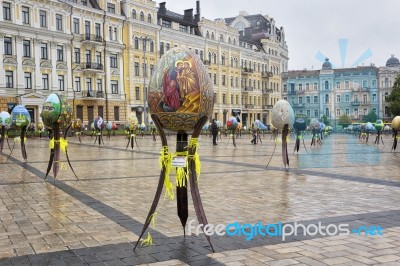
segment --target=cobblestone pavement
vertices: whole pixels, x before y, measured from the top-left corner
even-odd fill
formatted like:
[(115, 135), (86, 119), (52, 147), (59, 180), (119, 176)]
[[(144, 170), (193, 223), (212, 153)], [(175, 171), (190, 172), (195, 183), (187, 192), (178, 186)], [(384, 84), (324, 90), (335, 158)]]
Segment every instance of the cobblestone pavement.
[[(304, 229), (299, 226), (297, 236), (289, 236), (283, 241), (281, 236), (262, 236), (258, 234), (247, 242), (250, 227), (239, 236), (210, 236), (216, 253), (212, 253), (204, 234), (183, 236), (183, 230), (176, 212), (176, 202), (161, 198), (153, 227), (149, 229), (155, 244), (151, 246), (140, 246), (133, 250), (152, 202), (159, 178), (159, 156), (161, 148), (160, 140), (153, 142), (149, 137), (136, 139), (139, 146), (126, 149), (127, 140), (123, 137), (104, 138), (104, 145), (93, 144), (95, 139), (86, 135), (80, 144), (76, 138), (69, 138), (68, 152), (73, 167), (78, 176), (78, 181), (68, 166), (60, 171), (56, 181), (51, 176), (44, 180), (49, 157), (48, 140), (29, 138), (27, 142), (28, 161), (24, 162), (17, 143), (10, 158), (7, 144), (0, 156), (0, 265), (134, 265), (139, 264), (162, 265), (210, 265), (215, 264), (238, 265), (400, 265), (400, 153), (391, 152), (392, 139), (384, 137), (385, 145), (373, 146), (373, 138), (368, 145), (354, 136), (337, 134), (325, 139), (322, 146), (310, 147), (310, 135), (305, 138), (307, 150), (302, 146), (298, 154), (292, 154), (293, 140), (289, 143), (290, 169), (283, 168), (279, 143), (267, 169), (266, 165), (276, 145), (267, 134), (258, 145), (251, 145), (249, 135), (238, 139), (236, 150), (225, 136), (215, 147), (207, 136), (201, 136), (199, 150), (202, 172), (199, 179), (200, 192), (209, 223), (227, 225), (236, 221), (241, 224), (257, 224), (259, 220), (263, 225), (282, 222), (282, 226), (308, 225), (348, 224), (350, 229), (360, 229), (360, 235), (355, 231), (346, 235), (335, 232), (330, 236), (318, 233), (304, 236)], [(189, 198), (189, 222), (196, 219), (193, 204)], [(175, 136), (168, 137), (171, 151), (175, 149)], [(371, 226), (383, 228), (380, 235)], [(368, 236), (362, 229), (369, 228)], [(60, 156), (65, 163), (65, 153)], [(191, 224), (197, 226), (197, 220)]]

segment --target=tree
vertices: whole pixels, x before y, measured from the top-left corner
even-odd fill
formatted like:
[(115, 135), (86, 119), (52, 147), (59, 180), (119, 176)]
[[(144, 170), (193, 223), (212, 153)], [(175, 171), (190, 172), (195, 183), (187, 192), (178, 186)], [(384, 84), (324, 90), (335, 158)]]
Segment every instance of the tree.
[(392, 92), (390, 94), (386, 99), (386, 100), (389, 104), (388, 107), (388, 111), (390, 115), (395, 116), (399, 116), (400, 114), (400, 73), (396, 78), (394, 83)]
[(344, 114), (340, 116), (338, 120), (338, 124), (343, 126), (344, 127), (345, 127), (352, 124), (352, 120), (351, 119), (348, 115)]
[(322, 122), (327, 126), (329, 126), (329, 121), (326, 115), (323, 115), (321, 118)]
[(368, 122), (375, 123), (378, 118), (377, 114), (372, 110), (371, 110), (368, 115), (364, 116), (363, 118), (363, 122), (366, 123)]

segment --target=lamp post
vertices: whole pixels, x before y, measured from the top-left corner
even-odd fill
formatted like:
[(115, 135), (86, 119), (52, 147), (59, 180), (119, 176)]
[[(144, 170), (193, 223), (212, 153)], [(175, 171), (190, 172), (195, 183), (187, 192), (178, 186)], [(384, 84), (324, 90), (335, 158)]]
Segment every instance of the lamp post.
[(147, 95), (146, 76), (147, 74), (146, 57), (147, 41), (151, 41), (151, 39), (146, 36), (141, 36), (140, 39), (142, 40), (143, 50), (143, 61), (143, 74), (144, 92), (144, 122), (146, 126), (148, 124), (147, 103), (148, 98)]

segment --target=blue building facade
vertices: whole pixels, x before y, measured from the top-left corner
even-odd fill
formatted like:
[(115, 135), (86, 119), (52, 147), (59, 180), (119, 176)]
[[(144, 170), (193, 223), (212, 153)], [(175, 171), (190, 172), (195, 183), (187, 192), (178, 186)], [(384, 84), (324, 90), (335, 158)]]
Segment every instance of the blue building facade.
[(282, 98), (288, 101), (292, 106), (296, 114), (302, 114), (307, 117), (321, 119), (322, 115), (326, 115), (332, 126), (336, 126), (340, 116), (344, 114), (348, 115), (354, 122), (359, 121), (372, 110), (380, 117), (380, 113), (378, 87), (378, 68), (373, 66), (337, 69), (333, 69), (328, 58), (322, 65), (322, 70), (310, 70), (290, 71), (284, 76), (284, 80), (282, 94)]

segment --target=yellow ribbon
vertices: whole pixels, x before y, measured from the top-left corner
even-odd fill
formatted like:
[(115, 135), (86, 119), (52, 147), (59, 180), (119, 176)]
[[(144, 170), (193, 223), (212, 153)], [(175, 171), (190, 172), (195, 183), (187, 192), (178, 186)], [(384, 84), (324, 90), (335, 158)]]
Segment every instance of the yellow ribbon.
[(54, 140), (54, 138), (52, 138), (49, 143), (49, 149), (54, 149), (54, 143), (56, 142), (60, 144), (60, 149), (64, 152), (66, 152), (68, 145), (68, 143), (66, 139), (62, 138), (59, 139), (61, 140)]
[(171, 160), (172, 160), (171, 156), (168, 152), (168, 146), (163, 146), (161, 151), (161, 155), (159, 159), (160, 169), (164, 168), (165, 170), (164, 180), (164, 184), (166, 188), (165, 197), (171, 198), (169, 199), (171, 200), (175, 199), (174, 198), (174, 187), (170, 180)]
[(195, 151), (193, 155), (188, 156), (189, 159), (194, 160), (195, 167), (195, 171), (197, 175), (197, 181), (198, 183), (199, 179), (201, 171), (201, 164), (200, 160), (199, 155), (197, 152), (198, 146), (199, 148), (199, 143), (198, 138), (191, 138), (189, 144), (189, 149), (194, 149)]
[(153, 245), (152, 237), (151, 236), (149, 232), (148, 231), (148, 235), (147, 238), (142, 240), (141, 243), (141, 245), (145, 246), (149, 246)]

